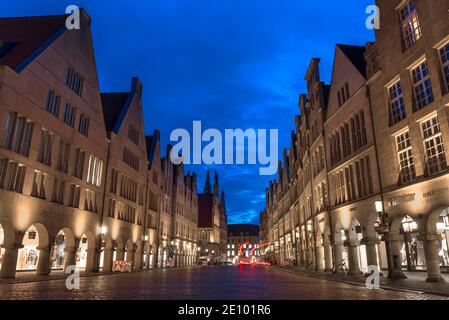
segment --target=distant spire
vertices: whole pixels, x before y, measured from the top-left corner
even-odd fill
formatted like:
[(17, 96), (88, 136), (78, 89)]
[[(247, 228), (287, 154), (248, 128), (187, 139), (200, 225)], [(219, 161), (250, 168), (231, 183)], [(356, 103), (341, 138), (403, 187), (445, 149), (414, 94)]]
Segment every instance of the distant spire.
[(204, 188), (204, 193), (212, 193), (212, 189), (210, 179), (210, 173), (208, 169), (207, 171), (206, 180)]
[(225, 194), (223, 190), (221, 193), (221, 195), (220, 204), (223, 209), (227, 208), (226, 207), (225, 202)]
[(215, 194), (218, 198), (219, 190), (219, 183), (218, 174), (215, 170), (214, 172), (214, 196)]

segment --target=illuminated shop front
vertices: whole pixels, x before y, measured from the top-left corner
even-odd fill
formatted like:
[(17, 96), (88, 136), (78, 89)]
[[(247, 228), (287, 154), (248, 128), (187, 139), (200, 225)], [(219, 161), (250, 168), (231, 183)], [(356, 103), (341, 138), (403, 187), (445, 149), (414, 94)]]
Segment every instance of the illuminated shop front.
[(400, 244), (401, 262), (403, 269), (411, 271), (418, 270), (426, 270), (426, 262), (424, 252), (424, 247), (423, 242), (419, 238), (418, 225), (411, 217), (407, 216), (402, 220), (402, 223), (400, 233), (402, 236), (400, 240)]
[(5, 251), (3, 247), (4, 245), (4, 231), (1, 225), (0, 226), (0, 269), (1, 269), (4, 253)]
[(367, 272), (368, 270), (368, 264), (367, 260), (366, 247), (363, 243), (362, 241), (363, 237), (361, 230), (361, 226), (359, 225), (355, 227), (356, 231), (357, 241), (360, 245), (358, 245), (358, 256), (359, 266), (362, 272)]
[(39, 251), (37, 248), (39, 245), (39, 235), (37, 229), (32, 225), (25, 233), (22, 244), (24, 246), (18, 250), (17, 266), (16, 270), (20, 271), (31, 270), (36, 270), (39, 256)]
[(441, 215), (437, 223), (437, 233), (442, 235), (442, 239), (437, 242), (438, 250), (439, 252), (440, 266), (443, 266), (442, 271), (449, 272), (449, 208), (446, 208)]
[(77, 252), (76, 263), (76, 267), (79, 269), (86, 269), (87, 255), (88, 241), (87, 236), (83, 235), (80, 242)]
[(66, 239), (65, 235), (63, 231), (60, 231), (56, 237), (55, 240), (54, 245), (52, 249), (51, 256), (51, 269), (62, 269), (64, 266), (64, 256), (65, 252), (64, 252), (66, 245)]

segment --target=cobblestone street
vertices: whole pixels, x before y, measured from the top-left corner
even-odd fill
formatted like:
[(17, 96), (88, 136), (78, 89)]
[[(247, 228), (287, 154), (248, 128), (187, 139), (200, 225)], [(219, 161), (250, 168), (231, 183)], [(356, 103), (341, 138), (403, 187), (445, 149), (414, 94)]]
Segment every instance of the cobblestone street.
[(64, 280), (54, 280), (0, 285), (0, 299), (150, 299), (229, 299), (233, 300), (258, 299), (266, 300), (289, 299), (386, 299), (390, 300), (401, 299), (448, 299), (441, 296), (404, 291), (382, 290), (369, 290), (360, 286), (312, 278), (286, 272), (268, 267), (254, 267), (213, 266), (203, 267), (157, 270), (146, 272), (137, 272), (129, 274), (101, 275), (90, 277), (80, 277), (80, 290), (70, 291), (66, 289)]

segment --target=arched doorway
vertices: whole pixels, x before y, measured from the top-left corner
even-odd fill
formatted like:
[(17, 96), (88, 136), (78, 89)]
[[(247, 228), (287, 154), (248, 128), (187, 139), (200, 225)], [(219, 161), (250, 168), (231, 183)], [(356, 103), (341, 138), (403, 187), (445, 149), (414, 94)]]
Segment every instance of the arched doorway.
[(449, 207), (447, 207), (443, 209), (438, 209), (430, 215), (427, 224), (427, 232), (431, 234), (435, 234), (441, 235), (436, 241), (436, 245), (437, 247), (439, 264), (442, 271), (449, 272)]
[(55, 238), (51, 253), (51, 263), (50, 265), (52, 270), (54, 270), (63, 269), (64, 263), (64, 259), (66, 244), (66, 238), (65, 233), (61, 230), (57, 235)]
[(75, 255), (75, 240), (73, 232), (67, 228), (62, 228), (56, 236), (51, 250), (50, 257), (50, 268), (53, 270), (63, 269), (67, 265), (73, 264)]
[(419, 236), (418, 223), (414, 219), (407, 215), (402, 219), (400, 227), (399, 232), (401, 236), (399, 241), (400, 255), (400, 261), (402, 269), (411, 271), (420, 270), (426, 270), (426, 261), (425, 257), (423, 241), (420, 240)]
[(442, 211), (436, 224), (437, 234), (442, 234), (442, 239), (438, 240), (437, 245), (439, 253), (440, 265), (444, 267), (445, 271), (449, 271), (449, 214), (449, 206)]
[(99, 264), (99, 270), (106, 271), (108, 272), (111, 271), (114, 251), (113, 248), (113, 244), (112, 240), (109, 236), (105, 235), (102, 236)]
[(1, 270), (3, 259), (5, 251), (4, 246), (4, 238), (5, 240), (4, 231), (2, 226), (0, 223), (0, 270)]
[(77, 252), (76, 263), (76, 267), (79, 269), (85, 269), (87, 265), (88, 253), (89, 240), (86, 234), (83, 234), (80, 241)]
[(38, 250), (39, 245), (40, 235), (36, 226), (32, 225), (26, 231), (24, 235), (22, 243), (23, 247), (19, 249), (18, 253), (17, 264), (17, 268), (16, 266), (17, 271), (37, 270), (37, 266), (39, 257), (39, 248)]
[[(350, 267), (350, 271), (357, 273), (360, 271), (367, 272), (368, 268), (366, 250), (366, 246), (363, 244), (361, 244), (362, 238), (363, 240), (362, 228), (359, 222), (355, 216), (351, 220), (350, 228), (348, 234), (347, 248)], [(352, 267), (355, 270), (351, 270)]]

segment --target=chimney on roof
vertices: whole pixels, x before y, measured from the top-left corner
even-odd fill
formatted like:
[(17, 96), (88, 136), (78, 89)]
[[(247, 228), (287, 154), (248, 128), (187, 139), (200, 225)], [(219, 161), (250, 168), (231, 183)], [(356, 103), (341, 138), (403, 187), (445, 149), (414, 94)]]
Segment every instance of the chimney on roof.
[(132, 80), (131, 92), (135, 93), (136, 94), (141, 98), (142, 96), (143, 85), (141, 81), (138, 77), (133, 77)]

